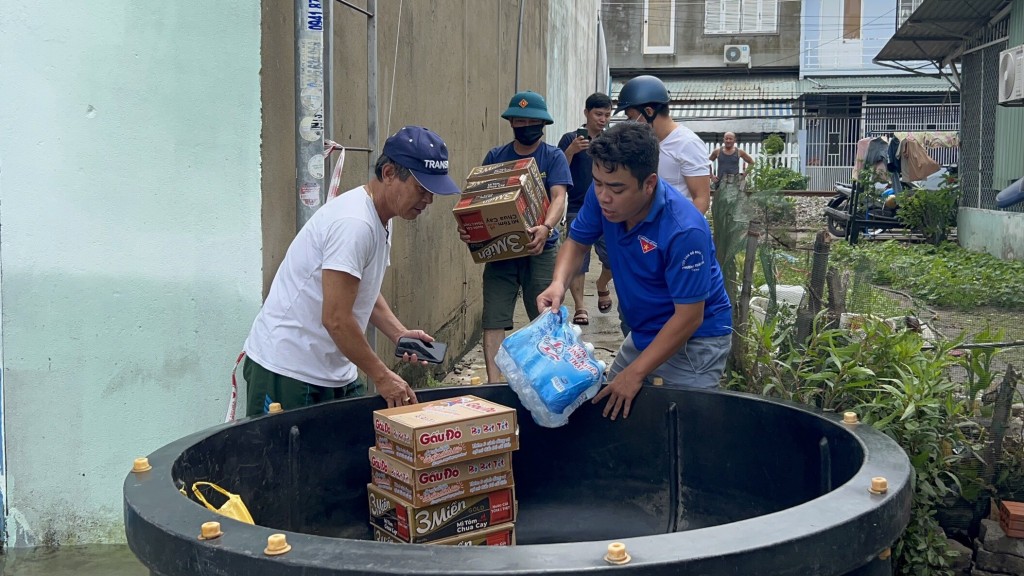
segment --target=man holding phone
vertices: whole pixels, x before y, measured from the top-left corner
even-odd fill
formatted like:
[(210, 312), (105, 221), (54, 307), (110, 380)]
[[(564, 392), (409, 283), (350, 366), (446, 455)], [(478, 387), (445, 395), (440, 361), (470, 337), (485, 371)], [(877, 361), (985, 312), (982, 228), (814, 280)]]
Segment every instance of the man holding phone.
[[(586, 99), (584, 113), (586, 120), (585, 124), (576, 130), (565, 134), (561, 137), (558, 146), (565, 154), (573, 181), (573, 186), (569, 194), (566, 215), (566, 230), (568, 230), (583, 204), (586, 194), (593, 180), (592, 169), (592, 161), (588, 151), (591, 140), (603, 132), (612, 114), (612, 101), (605, 93), (593, 93)], [(589, 325), (589, 313), (584, 304), (584, 278), (589, 269), (590, 255), (589, 249), (580, 270), (572, 279), (569, 289), (575, 304), (574, 324)], [(603, 313), (609, 310), (612, 303), (608, 289), (608, 283), (611, 279), (611, 271), (607, 264), (607, 255), (602, 237), (594, 246), (602, 265), (602, 272), (597, 282), (599, 310)]]
[[(425, 128), (408, 125), (387, 139), (375, 166), (374, 179), (327, 202), (306, 223), (293, 240), (275, 276), (267, 298), (245, 342), (243, 372), (247, 386), (246, 416), (267, 413), (270, 403), (280, 403), (285, 410), (363, 394), (363, 384), (357, 370), (365, 372), (390, 407), (416, 403), (416, 395), (408, 383), (380, 360), (363, 334), (369, 322), (396, 344), (405, 336), (429, 345), (434, 339), (424, 331), (405, 328), (379, 291), (390, 260), (392, 218), (413, 220), (431, 205), (434, 195), (455, 195), (461, 189), (448, 175), (448, 151), (441, 137)], [(402, 357), (409, 362), (428, 360), (408, 353)]]

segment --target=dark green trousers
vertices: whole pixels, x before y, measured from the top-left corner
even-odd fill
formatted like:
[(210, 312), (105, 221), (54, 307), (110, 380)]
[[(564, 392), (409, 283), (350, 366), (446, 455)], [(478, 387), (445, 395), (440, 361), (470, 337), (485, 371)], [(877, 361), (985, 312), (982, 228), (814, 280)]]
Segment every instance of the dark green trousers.
[(247, 356), (244, 361), (242, 370), (247, 386), (246, 416), (260, 415), (268, 412), (270, 404), (276, 402), (281, 404), (283, 410), (287, 410), (339, 399), (361, 396), (365, 393), (365, 384), (361, 378), (341, 387), (326, 387), (310, 384), (272, 372), (252, 360)]

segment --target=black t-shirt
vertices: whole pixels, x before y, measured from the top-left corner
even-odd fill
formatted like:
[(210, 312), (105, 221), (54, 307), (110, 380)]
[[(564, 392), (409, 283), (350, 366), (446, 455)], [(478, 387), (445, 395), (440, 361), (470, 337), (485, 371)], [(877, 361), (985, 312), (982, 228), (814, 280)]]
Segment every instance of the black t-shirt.
[[(592, 159), (588, 152), (584, 150), (577, 153), (569, 164), (573, 185), (568, 195), (567, 214), (573, 214), (578, 213), (583, 204), (586, 193), (593, 181), (592, 168)], [(564, 152), (576, 137), (576, 131), (564, 133), (558, 144), (558, 148)]]

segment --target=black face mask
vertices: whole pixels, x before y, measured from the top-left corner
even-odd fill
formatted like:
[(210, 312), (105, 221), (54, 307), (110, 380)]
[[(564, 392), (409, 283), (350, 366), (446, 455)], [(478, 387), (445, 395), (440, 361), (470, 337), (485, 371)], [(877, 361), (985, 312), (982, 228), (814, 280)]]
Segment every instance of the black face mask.
[(526, 146), (532, 145), (543, 137), (544, 129), (544, 124), (535, 124), (537, 125), (532, 125), (513, 128), (515, 140)]

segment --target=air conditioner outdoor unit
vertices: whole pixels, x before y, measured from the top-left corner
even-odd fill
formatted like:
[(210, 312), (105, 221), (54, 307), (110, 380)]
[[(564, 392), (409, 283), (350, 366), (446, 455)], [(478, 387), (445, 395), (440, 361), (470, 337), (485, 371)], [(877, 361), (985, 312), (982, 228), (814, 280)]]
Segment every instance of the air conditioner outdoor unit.
[(1024, 44), (1001, 52), (999, 62), (999, 80), (998, 103), (1005, 106), (1024, 106)]
[(725, 45), (723, 59), (725, 64), (730, 65), (750, 65), (750, 45)]

